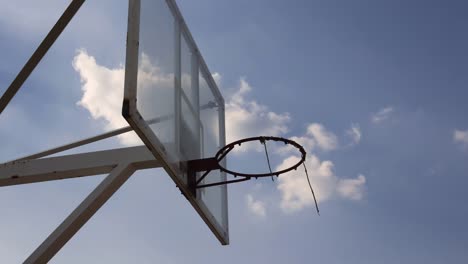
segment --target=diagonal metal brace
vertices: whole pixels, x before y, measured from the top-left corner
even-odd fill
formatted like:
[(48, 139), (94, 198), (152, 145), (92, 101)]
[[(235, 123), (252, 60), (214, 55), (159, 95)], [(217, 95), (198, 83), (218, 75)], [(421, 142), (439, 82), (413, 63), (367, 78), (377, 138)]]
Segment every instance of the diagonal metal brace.
[(57, 227), (43, 243), (23, 262), (27, 264), (47, 263), (86, 223), (105, 203), (128, 179), (135, 172), (135, 167), (130, 164), (126, 163), (117, 165), (111, 172), (88, 196), (62, 223), (59, 227)]
[(73, 0), (67, 8), (53, 27), (46, 36), (21, 70), (13, 81), (4, 93), (0, 99), (0, 115), (6, 107), (39, 63), (47, 52), (57, 39), (81, 7), (85, 0)]

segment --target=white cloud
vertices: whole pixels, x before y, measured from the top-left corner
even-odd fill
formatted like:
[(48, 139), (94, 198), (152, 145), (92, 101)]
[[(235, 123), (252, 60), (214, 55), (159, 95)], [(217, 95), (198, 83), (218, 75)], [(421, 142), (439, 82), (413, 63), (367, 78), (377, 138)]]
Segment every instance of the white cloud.
[(348, 199), (355, 200), (361, 200), (363, 196), (365, 183), (366, 183), (366, 179), (363, 175), (359, 175), (357, 178), (353, 179), (344, 179), (339, 181), (337, 186), (337, 190), (340, 196), (341, 196)]
[(249, 194), (246, 196), (247, 206), (250, 212), (257, 216), (261, 217), (265, 217), (266, 215), (266, 210), (265, 203), (259, 200), (255, 200), (251, 194)]
[(227, 142), (231, 142), (243, 138), (262, 135), (275, 136), (279, 136), (288, 132), (287, 123), (291, 120), (289, 113), (276, 113), (269, 110), (267, 106), (260, 104), (253, 100), (247, 100), (247, 94), (253, 89), (244, 78), (241, 78), (238, 89), (236, 91), (226, 103), (226, 132)]
[[(94, 57), (79, 49), (73, 61), (73, 67), (80, 75), (82, 83), (83, 96), (78, 104), (88, 110), (93, 118), (104, 120), (106, 129), (116, 129), (128, 125), (121, 115), (121, 107), (123, 95), (124, 67), (108, 68), (97, 63)], [(290, 115), (286, 113), (277, 113), (270, 111), (266, 106), (246, 98), (252, 88), (245, 79), (241, 78), (238, 87), (226, 104), (226, 136), (228, 142), (247, 137), (262, 135), (279, 136), (288, 132), (287, 124), (290, 120)], [(161, 87), (160, 91), (171, 87), (173, 83), (173, 75), (163, 73), (159, 67), (153, 65), (144, 53), (140, 60), (139, 84), (142, 88), (140, 92), (150, 93), (152, 89), (145, 89), (144, 87)], [(141, 144), (139, 139), (133, 132), (118, 136), (122, 144), (127, 145)], [(218, 72), (212, 75), (219, 86), (222, 78)], [(158, 105), (162, 108), (169, 103), (167, 100)], [(141, 96), (143, 99), (152, 96)], [(153, 108), (147, 112), (154, 112)]]
[[(116, 129), (127, 126), (128, 124), (121, 114), (123, 95), (124, 71), (123, 66), (112, 69), (99, 65), (93, 56), (88, 55), (85, 50), (79, 50), (75, 56), (73, 62), (73, 67), (79, 74), (81, 79), (82, 85), (83, 96), (77, 104), (88, 110), (93, 118), (103, 120), (107, 130)], [(130, 145), (141, 144), (140, 140), (133, 132), (119, 135), (119, 138), (124, 145)]]
[(468, 147), (468, 130), (463, 131), (461, 130), (455, 130), (453, 136), (453, 138), (454, 142), (459, 143), (463, 146)]
[[(364, 194), (365, 177), (361, 174), (355, 179), (341, 179), (335, 175), (333, 169), (334, 165), (332, 161), (320, 161), (318, 157), (314, 155), (308, 155), (306, 163), (310, 180), (315, 192), (317, 199), (319, 203), (336, 197), (340, 197), (345, 199), (358, 200), (362, 199)], [(313, 206), (314, 202), (312, 194), (304, 171), (301, 166), (298, 170), (292, 171), (282, 175), (279, 178), (278, 190), (280, 191), (282, 196), (280, 206), (284, 213), (289, 213), (298, 211), (308, 206)], [(277, 169), (283, 169), (291, 166), (295, 164), (299, 161), (299, 157), (295, 156), (290, 156), (279, 165)]]
[(221, 86), (222, 77), (221, 74), (220, 74), (216, 72), (212, 74), (213, 79), (218, 87)]
[[(316, 148), (326, 151), (334, 150), (338, 148), (338, 140), (336, 136), (333, 132), (327, 130), (322, 124), (318, 123), (312, 123), (307, 126), (307, 130), (306, 135), (300, 136), (293, 136), (288, 138), (294, 141), (303, 146), (306, 151), (309, 152), (313, 151)], [(275, 150), (277, 153), (285, 155), (291, 153), (291, 151), (296, 151), (295, 149), (288, 146), (283, 146)]]
[[(307, 153), (308, 152), (312, 151), (315, 147), (317, 143), (314, 139), (306, 135), (307, 136), (303, 136), (299, 137), (295, 136), (288, 138), (293, 141), (294, 141), (304, 147)], [(284, 145), (275, 150), (276, 153), (282, 154), (284, 155), (291, 154), (292, 151), (298, 151), (294, 148), (293, 148), (289, 145)]]
[(318, 123), (311, 123), (307, 128), (307, 134), (313, 137), (313, 138), (317, 144), (317, 146), (321, 148), (323, 150), (327, 151), (336, 149), (338, 146), (338, 141), (336, 136), (331, 132), (327, 131), (323, 125)]
[(389, 106), (389, 107), (384, 108), (375, 113), (371, 116), (371, 121), (376, 124), (380, 123), (386, 120), (391, 116), (394, 111), (394, 108)]
[(359, 143), (361, 139), (362, 135), (360, 128), (358, 124), (352, 124), (350, 128), (346, 131), (346, 135), (351, 139), (351, 145), (355, 145)]

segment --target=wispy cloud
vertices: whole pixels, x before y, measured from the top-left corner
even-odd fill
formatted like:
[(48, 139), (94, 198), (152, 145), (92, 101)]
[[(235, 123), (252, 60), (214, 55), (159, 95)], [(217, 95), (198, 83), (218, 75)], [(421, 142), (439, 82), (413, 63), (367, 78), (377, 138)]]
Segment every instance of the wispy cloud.
[(347, 130), (346, 131), (346, 136), (350, 138), (351, 142), (350, 146), (351, 145), (356, 145), (361, 141), (362, 133), (359, 125), (357, 124), (352, 124), (350, 128)]
[(371, 119), (371, 121), (375, 124), (381, 123), (384, 121), (389, 119), (393, 113), (394, 112), (394, 108), (390, 106), (388, 107), (383, 108), (376, 113), (372, 114)]
[(265, 217), (266, 215), (266, 207), (264, 202), (259, 200), (255, 200), (251, 194), (248, 194), (246, 195), (247, 207), (251, 213), (259, 217)]
[(454, 142), (459, 144), (464, 147), (468, 147), (468, 130), (455, 130), (453, 134), (453, 138)]

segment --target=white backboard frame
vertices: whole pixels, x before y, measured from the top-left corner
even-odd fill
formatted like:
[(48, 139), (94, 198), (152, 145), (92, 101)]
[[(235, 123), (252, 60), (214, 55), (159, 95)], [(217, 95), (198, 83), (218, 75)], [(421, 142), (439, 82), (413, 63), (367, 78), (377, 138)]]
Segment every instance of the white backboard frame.
[[(133, 129), (138, 135), (154, 156), (162, 165), (166, 171), (183, 193), (214, 234), (223, 245), (229, 244), (228, 215), (227, 189), (226, 185), (221, 186), (216, 188), (222, 188), (222, 213), (226, 223), (223, 227), (212, 214), (199, 195), (193, 196), (188, 186), (180, 176), (186, 174), (183, 166), (171, 164), (164, 146), (147, 123), (138, 110), (137, 101), (137, 83), (138, 73), (140, 16), (141, 0), (129, 0), (128, 27), (127, 38), (126, 61), (124, 96), (122, 114)], [(219, 120), (220, 142), (223, 147), (225, 142), (224, 100), (218, 88), (211, 75), (209, 70), (194, 41), (174, 0), (166, 0), (167, 5), (171, 11), (175, 19), (176, 40), (175, 69), (176, 78), (175, 85), (175, 89), (176, 99), (181, 90), (180, 71), (181, 65), (180, 52), (182, 34), (188, 43), (193, 53), (193, 57), (192, 61), (197, 61), (196, 66), (192, 63), (192, 78), (198, 81), (198, 69), (202, 72), (218, 103), (220, 103), (219, 110)], [(175, 122), (176, 126), (175, 132), (176, 146), (180, 143), (180, 128), (178, 128), (181, 116), (180, 111), (180, 101), (178, 105), (176, 100)], [(197, 69), (195, 79), (194, 76), (193, 66)]]

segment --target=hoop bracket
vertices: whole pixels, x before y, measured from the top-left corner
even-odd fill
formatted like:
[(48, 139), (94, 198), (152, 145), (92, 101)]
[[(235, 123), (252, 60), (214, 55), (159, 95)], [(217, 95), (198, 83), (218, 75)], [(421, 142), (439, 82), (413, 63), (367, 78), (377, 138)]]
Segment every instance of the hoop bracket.
[[(255, 178), (278, 176), (296, 169), (302, 164), (304, 167), (305, 173), (314, 199), (317, 212), (319, 214), (318, 204), (310, 182), (307, 170), (305, 163), (306, 159), (306, 151), (301, 145), (294, 141), (289, 139), (279, 137), (267, 136), (260, 136), (258, 137), (252, 137), (239, 140), (226, 145), (217, 151), (214, 157), (195, 160), (191, 160), (187, 162), (188, 180), (189, 189), (194, 197), (196, 197), (197, 189), (234, 183), (250, 180), (253, 176)], [(264, 146), (270, 173), (243, 173), (230, 170), (220, 164), (221, 160), (223, 160), (225, 156), (237, 146), (250, 141), (260, 141)], [(266, 143), (268, 141), (284, 142), (284, 144), (293, 146), (301, 153), (300, 158), (298, 162), (288, 168), (278, 170), (273, 172), (271, 168)], [(240, 177), (239, 179), (229, 180), (205, 184), (200, 184), (201, 182), (212, 170), (219, 170), (235, 177)], [(197, 172), (201, 172), (204, 171), (204, 174), (197, 179)]]
[(217, 160), (213, 157), (212, 158), (208, 158), (195, 160), (191, 160), (187, 162), (187, 174), (188, 180), (187, 180), (190, 191), (192, 195), (192, 196), (196, 197), (197, 191), (196, 193), (197, 185), (197, 172), (200, 172), (205, 171), (204, 175), (200, 179), (204, 178), (211, 170), (219, 168)]
[[(240, 179), (230, 180), (220, 182), (216, 182), (207, 184), (200, 184), (203, 179), (213, 170), (221, 170), (218, 160), (214, 157), (202, 159), (195, 160), (191, 160), (187, 162), (188, 170), (188, 184), (192, 195), (196, 197), (196, 189), (198, 189), (228, 184), (240, 182), (250, 180), (250, 177), (241, 177)], [(197, 181), (196, 172), (205, 172), (203, 173)]]
[[(187, 161), (188, 180), (188, 184), (193, 195), (196, 195), (196, 189), (227, 184), (240, 182), (249, 180), (253, 177), (257, 178), (259, 177), (276, 176), (294, 170), (305, 161), (306, 153), (303, 147), (294, 141), (285, 138), (266, 136), (261, 136), (257, 137), (252, 137), (239, 140), (226, 145), (217, 152), (214, 157)], [(243, 143), (252, 141), (259, 141), (263, 144), (266, 144), (266, 141), (275, 141), (282, 142), (285, 144), (289, 144), (298, 149), (301, 155), (301, 159), (294, 165), (288, 168), (274, 172), (271, 171), (271, 167), (269, 173), (251, 174), (232, 171), (220, 165), (220, 161), (236, 146), (239, 146)], [(241, 179), (230, 180), (226, 181), (207, 184), (200, 184), (202, 181), (212, 170), (219, 170), (235, 177), (241, 177)], [(197, 172), (201, 172), (205, 171), (197, 180)]]
[(198, 172), (219, 169), (219, 165), (217, 160), (214, 156), (209, 158), (199, 159), (195, 160), (191, 160), (187, 162), (188, 170), (190, 172)]

